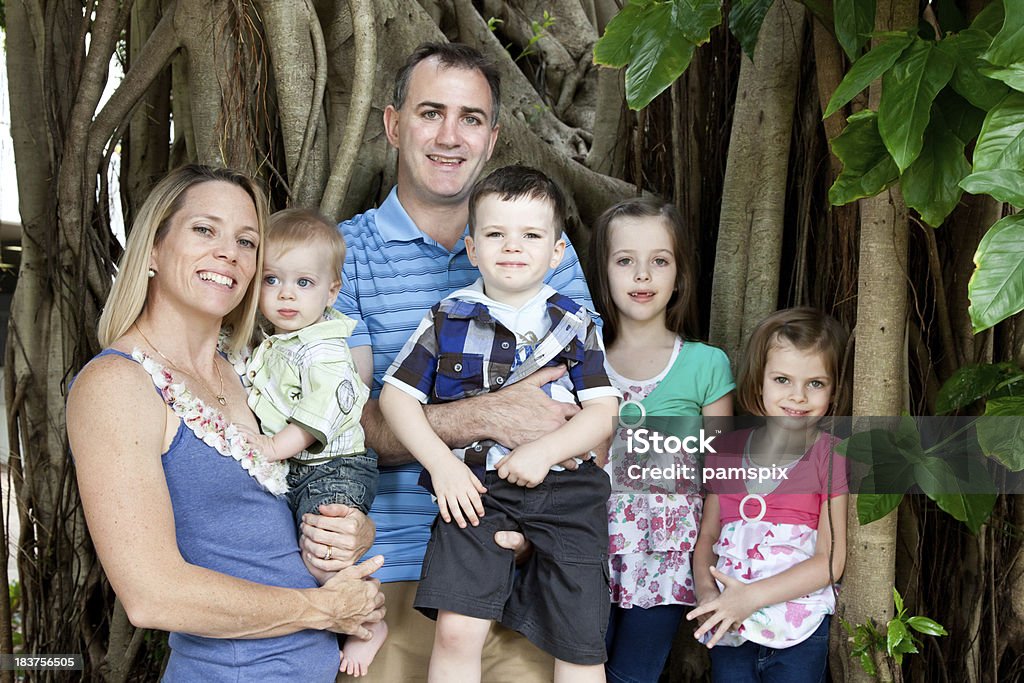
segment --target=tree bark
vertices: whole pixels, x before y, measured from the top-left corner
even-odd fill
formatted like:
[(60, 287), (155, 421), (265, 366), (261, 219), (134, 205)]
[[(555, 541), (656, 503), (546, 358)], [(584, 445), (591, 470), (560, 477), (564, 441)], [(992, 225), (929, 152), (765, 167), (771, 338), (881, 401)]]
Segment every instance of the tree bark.
[(318, 19), (310, 3), (285, 0), (259, 0), (258, 4), (266, 33), (276, 92), (276, 107), (280, 121), (280, 131), (285, 152), (286, 168), (292, 203), (303, 207), (315, 206), (324, 192), (328, 173), (328, 156), (326, 122), (323, 111), (327, 77), (326, 51)]
[[(856, 342), (854, 362), (853, 416), (898, 416), (904, 408), (907, 300), (908, 219), (906, 207), (898, 188), (894, 187), (874, 197), (860, 200), (860, 236)], [(892, 589), (895, 579), (895, 547), (897, 515), (894, 511), (882, 519), (865, 526), (860, 525), (857, 516), (857, 495), (852, 495), (850, 503), (848, 525), (848, 554), (843, 591), (837, 613), (844, 619), (855, 624), (872, 621), (884, 625), (893, 613)], [(917, 24), (917, 4), (908, 0), (884, 0), (877, 5), (875, 31), (901, 30)], [(870, 677), (846, 656), (847, 681), (869, 681)], [(881, 82), (876, 80), (869, 90), (869, 106), (876, 111), (881, 95)], [(890, 674), (887, 666), (880, 666), (879, 671), (884, 677)]]
[[(122, 185), (125, 194), (124, 213), (125, 223), (130, 224), (137, 210), (153, 185), (169, 170), (169, 144), (171, 115), (171, 78), (170, 69), (165, 67), (154, 81), (131, 120), (127, 143), (128, 157), (122, 160)], [(129, 49), (129, 70), (140, 59), (144, 45), (159, 23), (161, 12), (161, 0), (136, 0), (132, 8)]]
[(744, 339), (761, 319), (777, 307), (779, 271), (790, 141), (803, 41), (804, 8), (791, 0), (775, 2), (765, 17), (752, 61), (744, 57), (741, 68), (724, 186), (712, 293), (711, 342), (724, 348), (735, 363)]

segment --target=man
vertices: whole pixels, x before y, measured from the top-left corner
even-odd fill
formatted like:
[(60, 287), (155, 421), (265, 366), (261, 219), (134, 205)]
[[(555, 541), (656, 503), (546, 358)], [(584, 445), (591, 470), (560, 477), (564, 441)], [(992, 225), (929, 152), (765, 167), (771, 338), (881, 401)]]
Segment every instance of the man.
[[(496, 69), (474, 49), (459, 44), (427, 44), (417, 48), (397, 75), (393, 103), (384, 110), (384, 126), (389, 143), (398, 150), (397, 184), (382, 205), (341, 224), (348, 248), (343, 288), (334, 307), (357, 321), (357, 327), (349, 341), (354, 359), (373, 394), (362, 415), (367, 443), (377, 452), (381, 477), (371, 516), (377, 526), (376, 544), (369, 553), (385, 555), (385, 566), (374, 575), (384, 583), (389, 637), (368, 671), (370, 681), (426, 680), (434, 624), (411, 607), (430, 531), (438, 507), (417, 483), (421, 469), (389, 430), (376, 404), (383, 376), (428, 309), (452, 291), (470, 285), (479, 275), (467, 258), (463, 239), (466, 231), (469, 193), (490, 157), (498, 135), (499, 79)], [(510, 447), (535, 440), (564, 423), (578, 408), (553, 401), (539, 388), (560, 376), (564, 369), (548, 368), (505, 390), (449, 404), (427, 406), (427, 416), (435, 432), (450, 446), (462, 446), (490, 437)], [(553, 660), (518, 635), (495, 625), (484, 650), (483, 681), (552, 680)], [(562, 263), (546, 280), (559, 291), (591, 307), (591, 302), (574, 249), (568, 243)], [(499, 532), (495, 541), (510, 549), (522, 544), (519, 533)]]

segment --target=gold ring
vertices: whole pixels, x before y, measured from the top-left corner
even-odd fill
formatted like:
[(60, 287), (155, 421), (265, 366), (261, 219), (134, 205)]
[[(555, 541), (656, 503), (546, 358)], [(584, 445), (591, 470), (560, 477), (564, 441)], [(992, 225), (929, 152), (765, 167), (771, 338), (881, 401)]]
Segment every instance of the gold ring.
[(328, 561), (331, 559), (333, 552), (333, 546), (332, 546), (327, 545), (327, 550), (323, 558), (324, 561)]

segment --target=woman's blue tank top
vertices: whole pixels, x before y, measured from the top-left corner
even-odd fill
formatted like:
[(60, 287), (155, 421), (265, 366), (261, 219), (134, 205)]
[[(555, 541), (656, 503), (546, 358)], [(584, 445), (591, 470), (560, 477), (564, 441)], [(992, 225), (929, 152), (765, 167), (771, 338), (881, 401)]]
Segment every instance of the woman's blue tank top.
[[(286, 501), (269, 493), (232, 458), (224, 456), (198, 438), (182, 421), (162, 463), (172, 504), (178, 545), (182, 557), (189, 563), (257, 583), (292, 588), (315, 588), (317, 584), (301, 560), (293, 518)], [(308, 630), (275, 638), (253, 639), (216, 639), (180, 633), (170, 634), (171, 655), (163, 680), (170, 682), (184, 681), (225, 682), (294, 680), (299, 681), (334, 681), (339, 668), (339, 650), (334, 633)], [(131, 359), (127, 354), (107, 348), (100, 356), (112, 353)]]

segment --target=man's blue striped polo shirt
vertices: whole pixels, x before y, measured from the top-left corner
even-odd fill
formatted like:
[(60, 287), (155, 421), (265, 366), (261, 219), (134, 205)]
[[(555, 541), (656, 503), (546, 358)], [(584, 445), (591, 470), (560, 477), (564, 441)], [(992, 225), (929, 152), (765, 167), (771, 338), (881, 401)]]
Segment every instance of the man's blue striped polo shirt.
[[(394, 188), (382, 205), (340, 224), (347, 246), (343, 286), (334, 307), (358, 323), (349, 341), (350, 347), (372, 345), (374, 367), (371, 397), (377, 399), (385, 372), (429, 309), (449, 293), (472, 284), (480, 274), (467, 258), (463, 239), (450, 251), (420, 231), (401, 205)], [(430, 529), (438, 508), (427, 491), (417, 484), (421, 467), (417, 462), (401, 466), (381, 468), (378, 492), (370, 513), (376, 524), (376, 542), (367, 555), (384, 554), (385, 566), (374, 575), (384, 582), (418, 580)], [(557, 269), (547, 275), (546, 282), (559, 292), (592, 309), (592, 304), (575, 250), (566, 238), (565, 256)]]

